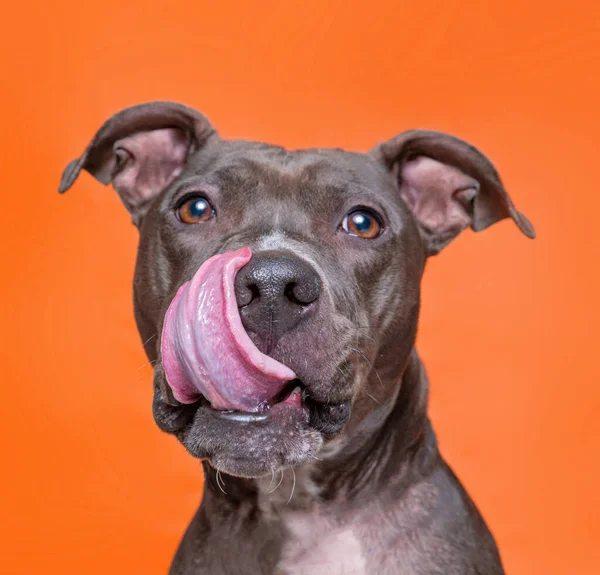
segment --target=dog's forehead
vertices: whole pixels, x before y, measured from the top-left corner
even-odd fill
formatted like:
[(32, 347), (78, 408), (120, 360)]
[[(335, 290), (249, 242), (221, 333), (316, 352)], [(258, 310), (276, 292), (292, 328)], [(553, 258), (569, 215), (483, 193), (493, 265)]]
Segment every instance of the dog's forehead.
[(380, 188), (385, 178), (385, 170), (368, 154), (332, 148), (321, 148), (290, 150), (283, 147), (247, 141), (223, 141), (211, 169), (212, 173), (221, 179), (247, 186), (254, 185), (272, 193), (283, 190), (289, 195), (296, 191), (300, 194), (308, 188), (326, 190), (341, 194), (350, 189), (367, 189)]

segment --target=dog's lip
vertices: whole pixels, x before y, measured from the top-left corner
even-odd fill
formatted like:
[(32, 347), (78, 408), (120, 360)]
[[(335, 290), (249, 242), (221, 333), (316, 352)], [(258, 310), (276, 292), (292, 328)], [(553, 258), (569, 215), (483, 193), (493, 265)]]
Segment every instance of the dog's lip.
[(205, 398), (205, 408), (209, 410), (212, 415), (217, 418), (223, 420), (240, 423), (255, 423), (266, 421), (276, 415), (281, 408), (289, 408), (302, 411), (306, 417), (307, 423), (309, 412), (306, 402), (307, 392), (305, 387), (300, 380), (292, 380), (284, 389), (280, 394), (267, 403), (263, 404), (258, 412), (248, 412), (236, 410), (222, 410), (214, 409)]

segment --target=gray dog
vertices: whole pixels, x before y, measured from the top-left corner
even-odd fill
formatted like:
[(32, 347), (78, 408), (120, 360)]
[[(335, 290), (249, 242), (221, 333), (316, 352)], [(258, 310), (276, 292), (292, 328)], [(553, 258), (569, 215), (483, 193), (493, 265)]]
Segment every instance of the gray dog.
[(440, 454), (427, 413), (428, 379), (414, 346), (420, 303), (420, 283), (426, 262), (468, 226), (478, 232), (507, 217), (528, 237), (534, 238), (533, 226), (514, 206), (491, 162), (471, 145), (447, 134), (417, 130), (405, 132), (364, 154), (334, 149), (289, 150), (261, 143), (221, 140), (203, 114), (176, 103), (156, 102), (124, 109), (104, 123), (81, 157), (67, 165), (59, 191), (69, 190), (83, 168), (105, 185), (111, 182), (141, 233), (134, 282), (135, 319), (148, 357), (155, 367), (153, 412), (158, 428), (175, 435), (193, 456), (202, 459), (207, 485), (202, 502), (179, 547), (170, 571), (172, 575), (350, 574), (491, 575), (504, 573), (496, 545), (478, 510)]

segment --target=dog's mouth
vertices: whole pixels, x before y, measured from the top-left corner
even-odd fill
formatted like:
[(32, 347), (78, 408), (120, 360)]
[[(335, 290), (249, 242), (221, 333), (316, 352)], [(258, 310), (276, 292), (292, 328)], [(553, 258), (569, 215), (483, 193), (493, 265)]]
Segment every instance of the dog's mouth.
[(202, 265), (191, 280), (181, 286), (166, 312), (161, 339), (161, 368), (157, 373), (163, 384), (165, 380), (178, 404), (174, 406), (154, 401), (155, 419), (161, 429), (174, 433), (192, 455), (209, 461), (212, 466), (224, 472), (242, 477), (258, 477), (281, 467), (300, 464), (316, 456), (324, 441), (339, 433), (350, 417), (352, 400), (346, 395), (330, 396), (319, 384), (302, 379), (289, 367), (260, 351), (243, 328), (234, 288), (236, 275), (253, 257), (249, 248), (213, 256)]
[(258, 410), (251, 412), (233, 409), (215, 409), (204, 396), (200, 400), (200, 406), (208, 409), (213, 416), (219, 419), (229, 421), (243, 423), (256, 423), (266, 421), (283, 408), (291, 409), (299, 411), (300, 419), (308, 423), (310, 418), (310, 406), (311, 402), (307, 390), (300, 380), (296, 379), (289, 382), (282, 390), (282, 391), (270, 400), (262, 403)]
[(253, 257), (249, 248), (213, 256), (202, 265), (191, 280), (182, 285), (171, 303), (165, 316), (161, 340), (162, 363), (166, 379), (176, 400), (184, 404), (206, 401), (218, 417), (242, 421), (259, 421), (267, 416), (276, 405), (284, 405), (302, 410), (306, 408), (306, 387), (289, 367), (262, 353), (253, 343), (243, 327), (234, 290), (234, 281), (237, 274)]

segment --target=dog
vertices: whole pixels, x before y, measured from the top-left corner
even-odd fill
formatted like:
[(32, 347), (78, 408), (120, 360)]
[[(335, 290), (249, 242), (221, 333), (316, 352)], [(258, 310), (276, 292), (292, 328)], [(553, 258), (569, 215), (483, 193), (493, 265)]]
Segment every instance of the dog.
[(440, 453), (427, 413), (428, 379), (415, 347), (420, 301), (420, 284), (427, 259), (438, 253), (466, 227), (479, 232), (510, 217), (526, 237), (535, 238), (533, 226), (513, 205), (493, 164), (479, 150), (452, 135), (426, 130), (408, 130), (364, 153), (332, 149), (289, 150), (260, 142), (222, 140), (203, 114), (176, 102), (152, 102), (124, 109), (104, 122), (81, 156), (64, 169), (59, 192), (68, 191), (83, 169), (116, 191), (140, 232), (133, 291), (136, 323), (154, 374), (153, 416), (160, 429), (175, 436), (192, 456), (201, 459), (207, 483), (203, 499), (177, 550), (170, 571), (171, 575), (345, 574), (494, 575), (504, 573), (497, 546), (480, 513)]

